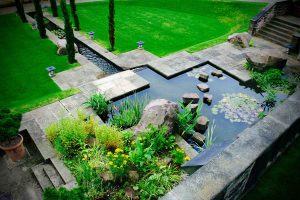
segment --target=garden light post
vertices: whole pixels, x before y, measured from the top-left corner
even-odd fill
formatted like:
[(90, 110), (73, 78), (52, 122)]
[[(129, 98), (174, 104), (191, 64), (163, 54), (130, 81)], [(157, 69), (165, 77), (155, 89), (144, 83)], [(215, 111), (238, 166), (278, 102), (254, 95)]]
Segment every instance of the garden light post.
[(89, 33), (88, 31), (89, 37), (91, 40), (94, 40), (94, 36), (95, 32), (91, 31)]
[(144, 50), (143, 44), (144, 46), (144, 42), (143, 41), (139, 41), (137, 42), (138, 46), (138, 49), (142, 50), (143, 48)]
[(49, 66), (51, 67), (47, 67), (46, 70), (47, 70), (50, 77), (54, 77), (56, 74), (55, 73), (55, 69), (57, 69), (53, 66)]

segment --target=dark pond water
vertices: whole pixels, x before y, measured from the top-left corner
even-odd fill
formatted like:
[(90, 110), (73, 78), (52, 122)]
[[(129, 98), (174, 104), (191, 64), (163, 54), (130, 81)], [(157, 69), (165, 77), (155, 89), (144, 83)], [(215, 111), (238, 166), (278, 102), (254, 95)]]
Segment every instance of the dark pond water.
[[(209, 81), (205, 84), (209, 85), (210, 89), (208, 93), (213, 95), (213, 100), (211, 105), (203, 104), (202, 115), (207, 116), (211, 125), (214, 120), (216, 127), (214, 133), (216, 143), (226, 141), (233, 141), (239, 133), (259, 120), (257, 116), (258, 113), (264, 110), (263, 106), (260, 105), (264, 102), (263, 94), (259, 93), (252, 87), (242, 85), (236, 80), (225, 74), (224, 73), (222, 78), (211, 76), (211, 72), (217, 69), (208, 64), (194, 69), (193, 70), (168, 80), (155, 72), (148, 68), (137, 69), (135, 72), (150, 82), (150, 88), (144, 90), (130, 96), (127, 98), (142, 97), (146, 95), (151, 99), (164, 98), (176, 102), (181, 101), (183, 93), (197, 93), (201, 100), (204, 93), (199, 90), (196, 85), (202, 82), (195, 77), (198, 77), (199, 71), (203, 71), (210, 75), (210, 76)], [(287, 95), (278, 95), (278, 101), (285, 99)], [(118, 100), (113, 104), (118, 105), (123, 100)]]

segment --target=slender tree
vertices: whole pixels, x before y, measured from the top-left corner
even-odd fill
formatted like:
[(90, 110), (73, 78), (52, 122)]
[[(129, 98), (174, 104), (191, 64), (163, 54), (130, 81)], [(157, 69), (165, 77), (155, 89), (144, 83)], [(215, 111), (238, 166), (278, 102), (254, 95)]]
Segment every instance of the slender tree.
[(113, 51), (115, 46), (115, 18), (114, 20), (115, 13), (114, 0), (109, 0), (109, 14), (108, 18), (109, 32), (109, 39), (111, 47), (111, 51)]
[(60, 0), (60, 3), (64, 19), (65, 29), (64, 27), (66, 38), (66, 43), (67, 41), (66, 47), (68, 55), (68, 59), (69, 63), (73, 63), (76, 62), (75, 58), (75, 54), (74, 41), (75, 43), (74, 35), (71, 22), (70, 21), (69, 14), (67, 9), (66, 2), (65, 0)]
[(76, 11), (76, 7), (75, 0), (70, 0), (71, 11), (74, 21), (75, 26), (75, 30), (79, 31), (80, 29), (79, 19)]
[(17, 9), (17, 12), (21, 19), (23, 23), (26, 23), (27, 21), (24, 11), (24, 9), (23, 4), (19, 1), (21, 0), (15, 0), (15, 4)]
[(43, 14), (42, 9), (40, 4), (40, 0), (33, 0), (34, 5), (36, 13), (35, 17), (37, 22), (39, 32), (40, 36), (42, 39), (47, 38), (46, 31), (44, 23)]
[(53, 17), (57, 17), (58, 16), (57, 5), (56, 0), (50, 0), (51, 8)]

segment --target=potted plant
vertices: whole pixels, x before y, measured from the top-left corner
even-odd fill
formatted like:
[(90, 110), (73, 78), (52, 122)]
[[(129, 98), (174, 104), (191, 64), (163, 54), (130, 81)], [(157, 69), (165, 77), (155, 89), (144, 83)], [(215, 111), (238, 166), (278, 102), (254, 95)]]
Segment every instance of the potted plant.
[(6, 152), (6, 153), (12, 161), (16, 161), (22, 159), (25, 155), (25, 150), (23, 144), (23, 137), (18, 132), (18, 130), (20, 126), (21, 118), (21, 114), (11, 112), (9, 109), (5, 108), (0, 108), (0, 148)]

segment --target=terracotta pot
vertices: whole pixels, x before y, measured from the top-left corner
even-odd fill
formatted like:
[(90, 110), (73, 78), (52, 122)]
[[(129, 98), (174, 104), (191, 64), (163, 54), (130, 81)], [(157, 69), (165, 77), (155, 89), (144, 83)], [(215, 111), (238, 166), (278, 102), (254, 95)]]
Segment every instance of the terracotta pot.
[(22, 159), (25, 155), (26, 154), (25, 149), (23, 145), (23, 139), (22, 135), (19, 134), (18, 137), (21, 140), (18, 143), (12, 146), (6, 147), (0, 145), (0, 148), (5, 151), (8, 156), (9, 156), (12, 161), (17, 161)]

